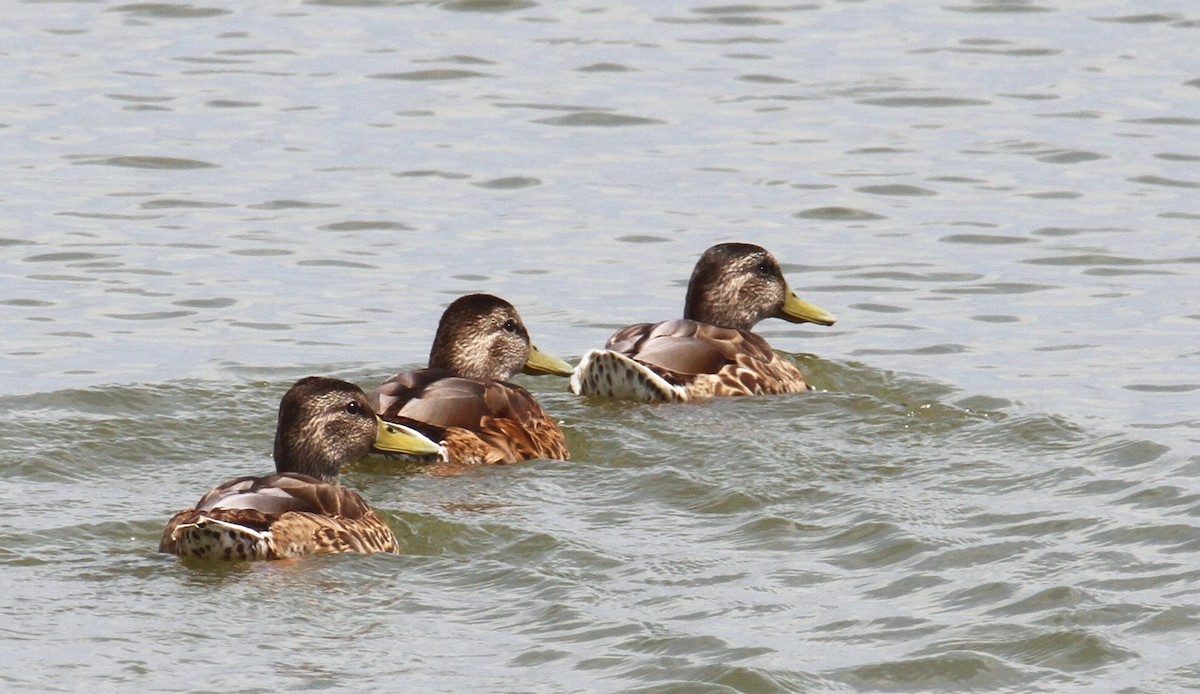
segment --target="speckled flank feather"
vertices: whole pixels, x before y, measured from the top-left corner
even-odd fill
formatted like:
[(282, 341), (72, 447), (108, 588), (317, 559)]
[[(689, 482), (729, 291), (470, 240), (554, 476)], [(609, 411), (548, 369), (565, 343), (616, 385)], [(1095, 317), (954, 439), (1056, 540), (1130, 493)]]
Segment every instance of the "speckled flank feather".
[(645, 364), (618, 352), (607, 350), (591, 350), (580, 362), (571, 380), (572, 392), (582, 395), (594, 395), (651, 402), (682, 402), (715, 397), (803, 392), (811, 389), (798, 368), (785, 359), (774, 354), (770, 360), (765, 362), (751, 355), (739, 354), (713, 374), (681, 374)]
[(398, 545), (390, 528), (354, 491), (299, 474), (285, 474), (256, 478), (246, 477), (231, 481), (207, 493), (195, 507), (178, 513), (168, 523), (161, 540), (160, 551), (199, 558), (249, 561), (288, 558), (308, 555), (348, 552), (398, 552)]
[(692, 398), (701, 397), (775, 394), (804, 392), (812, 389), (796, 366), (783, 357), (773, 353), (771, 360), (764, 362), (749, 355), (737, 355), (733, 363), (723, 367), (716, 375), (700, 375), (687, 387)]
[(396, 461), (429, 463), (440, 462), (458, 466), (501, 465), (536, 459), (548, 459), (569, 460), (569, 453), (560, 429), (552, 420), (521, 424), (512, 420), (486, 418), (480, 421), (478, 429), (472, 430), (456, 427), (443, 428), (399, 417), (392, 419), (384, 419), (409, 426), (440, 442), (442, 446), (442, 453), (435, 458), (423, 458), (388, 452), (374, 451), (372, 457)]
[(398, 553), (399, 547), (392, 532), (382, 520), (373, 514), (370, 518), (354, 520), (336, 520), (318, 514), (291, 512), (272, 520), (267, 531), (257, 531), (237, 518), (224, 520), (225, 513), (197, 514), (191, 517), (171, 521), (159, 551), (198, 558), (247, 561), (279, 559), (321, 554), (352, 552), (363, 553)]

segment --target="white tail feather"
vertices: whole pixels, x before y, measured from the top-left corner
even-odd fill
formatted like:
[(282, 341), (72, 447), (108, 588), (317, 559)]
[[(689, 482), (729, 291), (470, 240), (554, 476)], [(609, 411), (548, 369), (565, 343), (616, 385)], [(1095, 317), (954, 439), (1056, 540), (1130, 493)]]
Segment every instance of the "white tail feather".
[(670, 383), (647, 366), (620, 353), (608, 350), (592, 350), (583, 356), (573, 373), (570, 382), (571, 391), (576, 394), (605, 396), (655, 402), (676, 402), (688, 400), (688, 396), (685, 388)]

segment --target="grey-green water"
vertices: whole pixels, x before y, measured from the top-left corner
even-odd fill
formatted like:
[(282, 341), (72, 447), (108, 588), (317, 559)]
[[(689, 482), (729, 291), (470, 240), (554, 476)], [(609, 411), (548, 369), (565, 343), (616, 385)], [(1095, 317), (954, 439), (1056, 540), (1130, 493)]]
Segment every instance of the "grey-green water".
[[(0, 33), (0, 240), (2, 343), (0, 482), (0, 686), (31, 690), (741, 691), (1173, 691), (1200, 686), (1200, 372), (1197, 368), (1200, 223), (1200, 15), (1190, 2), (963, 2), (826, 2), (787, 4), (450, 2), (172, 3), (8, 3)], [(191, 567), (154, 551), (163, 522), (215, 482), (268, 469), (276, 403), (292, 380), (318, 372), (370, 385), (424, 361), (439, 312), (458, 293), (489, 290), (515, 302), (542, 350), (574, 359), (624, 323), (677, 316), (694, 258), (720, 240), (752, 240), (774, 250), (797, 292), (840, 316), (832, 329), (765, 322), (760, 332), (796, 356), (821, 393), (666, 407), (577, 399), (555, 378), (520, 378), (563, 423), (575, 457), (433, 478), (360, 463), (343, 478), (384, 512), (407, 548), (403, 557), (345, 556), (245, 567)]]

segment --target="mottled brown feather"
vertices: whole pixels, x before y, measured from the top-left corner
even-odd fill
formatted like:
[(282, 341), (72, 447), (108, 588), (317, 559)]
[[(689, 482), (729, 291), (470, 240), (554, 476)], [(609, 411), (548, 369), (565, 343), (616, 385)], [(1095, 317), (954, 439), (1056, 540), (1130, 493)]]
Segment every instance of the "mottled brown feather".
[[(390, 529), (355, 491), (299, 474), (286, 473), (257, 477), (244, 477), (232, 480), (206, 493), (195, 507), (175, 514), (168, 523), (160, 543), (160, 551), (185, 556), (219, 559), (262, 560), (341, 552), (398, 552), (398, 545)], [(219, 528), (234, 532), (226, 526), (237, 526), (262, 534), (245, 533), (241, 543), (246, 549), (226, 554), (227, 546), (207, 536)]]
[(657, 324), (637, 324), (621, 329), (605, 344), (607, 349), (623, 354), (649, 367), (669, 382), (683, 387), (689, 399), (722, 396), (774, 394), (806, 391), (810, 389), (799, 369), (791, 362), (775, 353), (765, 339), (753, 332), (720, 327), (689, 320), (678, 319)]
[(518, 385), (501, 381), (458, 378), (441, 369), (421, 369), (394, 376), (369, 395), (372, 405), (383, 419), (411, 427), (445, 446), (445, 462), (464, 465), (507, 464), (538, 458), (570, 459), (563, 433), (557, 423), (545, 412), (530, 393)]
[[(159, 550), (181, 556), (242, 561), (289, 558), (307, 555), (347, 552), (398, 552), (399, 546), (390, 528), (357, 493), (335, 482), (341, 463), (364, 456), (376, 439), (377, 421), (362, 390), (341, 380), (309, 377), (292, 386), (281, 402), (275, 449), (277, 474), (239, 477), (210, 490), (192, 507), (172, 516), (162, 534)], [(296, 470), (320, 470), (321, 479)]]
[(689, 283), (683, 319), (630, 325), (617, 331), (606, 343), (605, 351), (593, 350), (584, 356), (571, 379), (571, 390), (578, 394), (610, 395), (657, 401), (680, 401), (718, 396), (789, 393), (811, 390), (799, 369), (791, 361), (775, 353), (765, 339), (751, 331), (755, 324), (766, 317), (832, 322), (832, 317), (823, 312), (819, 318), (800, 317), (783, 309), (793, 298), (776, 260), (763, 248), (749, 244), (720, 244), (707, 250), (698, 262)]
[[(443, 312), (426, 368), (394, 375), (368, 396), (372, 407), (383, 419), (411, 427), (443, 446), (440, 461), (458, 465), (506, 464), (540, 458), (570, 459), (563, 431), (526, 389), (507, 381), (527, 364), (533, 350), (528, 332), (515, 309), (507, 301), (491, 295), (475, 294), (458, 298)], [(375, 452), (379, 457), (412, 460), (409, 456)]]

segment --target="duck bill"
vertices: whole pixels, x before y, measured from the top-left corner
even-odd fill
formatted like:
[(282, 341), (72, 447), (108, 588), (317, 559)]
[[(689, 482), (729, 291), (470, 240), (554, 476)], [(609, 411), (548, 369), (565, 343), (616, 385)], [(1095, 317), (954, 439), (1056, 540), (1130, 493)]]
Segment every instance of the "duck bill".
[(831, 325), (835, 323), (836, 319), (833, 315), (815, 305), (800, 299), (789, 287), (786, 291), (786, 297), (784, 305), (781, 310), (779, 317), (794, 323), (810, 322), (822, 325)]
[(530, 354), (522, 369), (523, 373), (534, 375), (547, 375), (570, 376), (573, 372), (573, 368), (567, 362), (540, 352), (535, 346), (531, 346)]
[(416, 456), (425, 456), (438, 454), (440, 450), (438, 444), (419, 432), (409, 427), (391, 422), (386, 422), (377, 416), (377, 436), (374, 448), (379, 451), (398, 453)]

